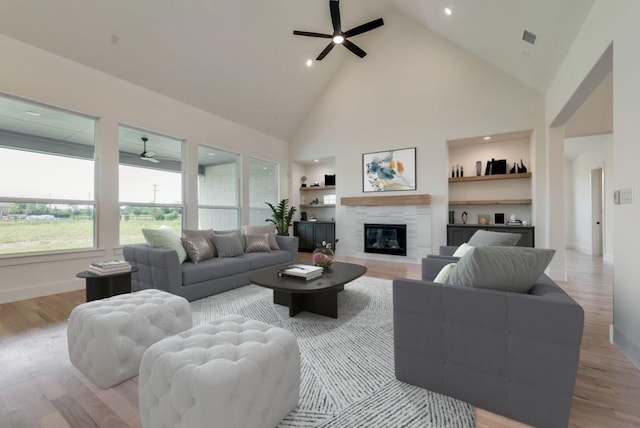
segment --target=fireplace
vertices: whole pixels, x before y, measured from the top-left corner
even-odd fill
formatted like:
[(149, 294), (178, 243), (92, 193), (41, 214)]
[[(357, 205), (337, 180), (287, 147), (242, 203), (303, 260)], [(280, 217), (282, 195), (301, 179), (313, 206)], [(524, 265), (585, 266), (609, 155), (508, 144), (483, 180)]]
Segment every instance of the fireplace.
[(370, 224), (364, 223), (364, 249), (365, 253), (374, 253), (391, 255), (406, 256), (407, 254), (406, 229), (406, 225), (386, 224)]

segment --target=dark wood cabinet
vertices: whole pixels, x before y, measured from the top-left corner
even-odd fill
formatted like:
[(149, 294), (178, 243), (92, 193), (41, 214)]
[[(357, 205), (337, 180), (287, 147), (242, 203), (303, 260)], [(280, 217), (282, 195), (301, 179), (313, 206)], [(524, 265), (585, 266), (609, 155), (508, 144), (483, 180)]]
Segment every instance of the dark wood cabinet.
[(480, 229), (490, 231), (512, 233), (520, 233), (522, 236), (516, 245), (524, 247), (535, 247), (535, 226), (518, 226), (496, 225), (475, 225), (449, 224), (447, 227), (447, 245), (452, 246), (456, 246), (468, 241), (475, 232)]
[(311, 252), (324, 241), (335, 243), (335, 223), (331, 222), (314, 222), (300, 221), (298, 222), (294, 222), (294, 236), (299, 237), (299, 251), (306, 252)]

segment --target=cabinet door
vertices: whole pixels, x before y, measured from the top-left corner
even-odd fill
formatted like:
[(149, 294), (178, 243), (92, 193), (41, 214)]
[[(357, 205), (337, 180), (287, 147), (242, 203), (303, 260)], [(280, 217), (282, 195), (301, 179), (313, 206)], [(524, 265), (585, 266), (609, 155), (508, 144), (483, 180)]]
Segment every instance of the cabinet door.
[(313, 251), (315, 247), (314, 240), (314, 223), (298, 222), (294, 222), (294, 236), (297, 236), (299, 239), (299, 251)]
[(323, 241), (329, 242), (334, 244), (335, 240), (335, 224), (331, 223), (320, 223), (315, 225), (315, 245), (317, 246), (321, 245)]
[(457, 246), (468, 241), (479, 228), (471, 227), (464, 227), (448, 226), (447, 231), (447, 246)]

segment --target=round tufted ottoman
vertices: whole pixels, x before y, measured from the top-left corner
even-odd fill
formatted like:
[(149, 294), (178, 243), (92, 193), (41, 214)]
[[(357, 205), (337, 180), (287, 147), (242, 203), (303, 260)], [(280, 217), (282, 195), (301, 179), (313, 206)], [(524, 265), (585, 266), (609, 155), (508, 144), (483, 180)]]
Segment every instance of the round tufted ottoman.
[(297, 342), (293, 334), (289, 331), (239, 316), (233, 315), (196, 327), (152, 345), (143, 356), (138, 380), (140, 413), (143, 427), (148, 428), (180, 427), (185, 428), (218, 427), (273, 428), (298, 404), (300, 383), (300, 357)]
[(100, 388), (106, 389), (137, 375), (142, 357), (147, 348), (158, 341), (192, 327), (192, 315), (190, 305), (186, 299), (160, 290), (149, 289), (85, 303), (74, 308), (69, 317), (67, 333), (70, 359), (73, 365)]

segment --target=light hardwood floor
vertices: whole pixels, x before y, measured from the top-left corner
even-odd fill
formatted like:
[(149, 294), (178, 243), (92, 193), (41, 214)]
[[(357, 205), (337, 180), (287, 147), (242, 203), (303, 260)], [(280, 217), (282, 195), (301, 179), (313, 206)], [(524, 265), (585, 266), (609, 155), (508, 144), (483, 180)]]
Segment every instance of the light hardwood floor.
[[(0, 427), (139, 427), (136, 378), (107, 390), (100, 390), (73, 368), (69, 362), (66, 346), (66, 320), (72, 308), (84, 301), (84, 290), (0, 305)], [(612, 267), (600, 260), (570, 250), (566, 255), (569, 281), (558, 283), (585, 308), (585, 327), (570, 423), (571, 427), (621, 427), (640, 426), (640, 371), (633, 367), (619, 351), (608, 342), (609, 325), (612, 321)], [(420, 278), (420, 265), (377, 262), (342, 258), (343, 261), (351, 261), (368, 265), (368, 276), (388, 279), (396, 277)], [(486, 428), (522, 426), (516, 422), (479, 409), (476, 413), (476, 426)], [(310, 254), (300, 254), (300, 260), (309, 260)]]

